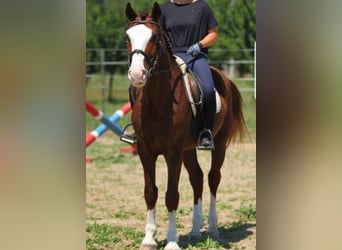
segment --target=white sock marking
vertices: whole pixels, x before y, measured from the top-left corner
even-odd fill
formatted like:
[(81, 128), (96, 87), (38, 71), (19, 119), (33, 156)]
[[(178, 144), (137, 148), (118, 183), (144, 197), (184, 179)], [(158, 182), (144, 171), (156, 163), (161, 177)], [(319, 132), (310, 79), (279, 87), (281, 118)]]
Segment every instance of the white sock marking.
[(195, 204), (194, 206), (193, 213), (193, 217), (192, 224), (193, 222), (192, 230), (190, 234), (192, 235), (190, 236), (201, 236), (200, 228), (201, 229), (203, 225), (202, 202), (201, 199), (199, 199), (196, 206)]
[(142, 244), (150, 245), (154, 245), (156, 246), (157, 244), (154, 239), (154, 237), (157, 231), (156, 220), (155, 222), (156, 215), (156, 211), (154, 207), (152, 210), (148, 210), (147, 213), (147, 221), (145, 229), (145, 236), (143, 240)]
[(171, 211), (173, 212), (169, 212), (168, 216), (169, 220), (168, 230), (167, 237), (167, 241), (170, 242), (176, 242), (178, 241), (178, 237), (176, 227), (176, 211)]
[(211, 193), (210, 200), (210, 205), (208, 218), (208, 222), (209, 224), (207, 232), (213, 233), (216, 234), (218, 232), (217, 227), (217, 222), (216, 205), (216, 199)]
[(178, 237), (176, 227), (176, 211), (172, 211), (171, 213), (170, 211), (168, 215), (169, 219), (169, 223), (167, 237), (167, 242), (168, 242), (164, 250), (173, 250), (180, 249), (177, 243), (178, 239)]

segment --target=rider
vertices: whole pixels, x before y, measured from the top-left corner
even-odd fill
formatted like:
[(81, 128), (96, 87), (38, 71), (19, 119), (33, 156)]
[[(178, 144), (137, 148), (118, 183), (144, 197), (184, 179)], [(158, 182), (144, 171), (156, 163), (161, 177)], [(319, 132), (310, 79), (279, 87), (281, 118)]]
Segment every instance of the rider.
[[(204, 116), (203, 123), (204, 130), (200, 133), (198, 149), (214, 149), (214, 144), (212, 132), (216, 109), (216, 104), (214, 86), (211, 72), (208, 63), (208, 48), (217, 41), (218, 35), (217, 27), (218, 23), (212, 11), (207, 3), (202, 0), (170, 0), (170, 2), (161, 5), (162, 15), (160, 21), (161, 28), (165, 31), (171, 44), (173, 53), (187, 62), (188, 66), (201, 80), (204, 95), (203, 102), (203, 114)], [(127, 142), (134, 142), (136, 137), (122, 134), (121, 139)]]
[(204, 123), (204, 130), (200, 133), (199, 144), (199, 149), (214, 149), (214, 145), (212, 131), (216, 110), (216, 106), (214, 86), (211, 72), (208, 63), (208, 48), (217, 41), (218, 35), (217, 27), (218, 23), (209, 5), (204, 0), (172, 0), (169, 2), (161, 5), (162, 15), (160, 20), (160, 24), (162, 28), (167, 34), (172, 47), (173, 53), (184, 60), (192, 71), (200, 78), (204, 94), (204, 103), (203, 107)]

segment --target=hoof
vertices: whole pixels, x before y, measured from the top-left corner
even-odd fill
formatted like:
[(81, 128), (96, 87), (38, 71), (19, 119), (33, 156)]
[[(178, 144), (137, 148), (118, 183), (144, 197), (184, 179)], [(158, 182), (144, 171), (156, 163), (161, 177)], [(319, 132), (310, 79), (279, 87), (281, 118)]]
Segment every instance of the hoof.
[(219, 239), (220, 237), (219, 232), (216, 228), (216, 230), (207, 231), (206, 234), (213, 239)]
[(155, 245), (148, 244), (144, 244), (140, 246), (139, 250), (157, 250), (157, 246)]
[(197, 241), (202, 239), (202, 234), (200, 233), (196, 233), (190, 232), (188, 236), (188, 239), (192, 242)]
[(180, 250), (180, 249), (177, 243), (175, 242), (169, 242), (164, 249), (165, 250)]

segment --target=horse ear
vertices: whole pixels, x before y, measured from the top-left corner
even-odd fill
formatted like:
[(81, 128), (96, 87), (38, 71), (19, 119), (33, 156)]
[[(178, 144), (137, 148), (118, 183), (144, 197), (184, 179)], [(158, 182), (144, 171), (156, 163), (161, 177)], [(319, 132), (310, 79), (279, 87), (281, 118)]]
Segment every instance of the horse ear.
[(136, 19), (137, 15), (135, 11), (133, 9), (129, 1), (126, 6), (126, 16), (130, 21), (134, 21)]
[(152, 11), (152, 19), (157, 22), (158, 22), (160, 17), (161, 17), (161, 10), (160, 5), (156, 2), (155, 1)]

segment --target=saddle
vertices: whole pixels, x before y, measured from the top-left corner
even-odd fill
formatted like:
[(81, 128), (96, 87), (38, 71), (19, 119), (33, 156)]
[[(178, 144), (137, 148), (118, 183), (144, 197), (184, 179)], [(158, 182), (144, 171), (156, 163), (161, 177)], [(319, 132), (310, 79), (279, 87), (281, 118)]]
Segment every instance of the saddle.
[[(182, 73), (184, 83), (185, 91), (186, 94), (192, 110), (194, 117), (202, 111), (203, 107), (203, 90), (201, 81), (197, 75), (190, 69), (189, 69), (184, 61), (179, 57), (174, 55), (176, 63), (177, 63)], [(218, 113), (221, 109), (221, 103), (218, 92), (217, 92), (215, 88), (216, 108), (216, 113)]]

